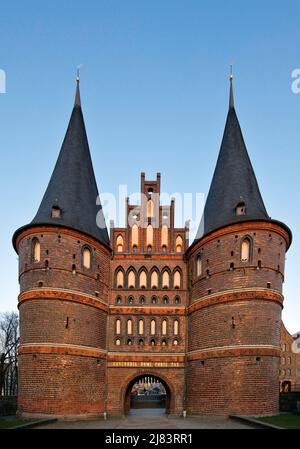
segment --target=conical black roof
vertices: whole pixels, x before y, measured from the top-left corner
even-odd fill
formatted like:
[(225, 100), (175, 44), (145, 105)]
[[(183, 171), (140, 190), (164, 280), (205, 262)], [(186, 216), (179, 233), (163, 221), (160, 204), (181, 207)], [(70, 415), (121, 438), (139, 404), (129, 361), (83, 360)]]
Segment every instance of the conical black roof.
[[(245, 221), (251, 219), (270, 219), (267, 213), (258, 185), (256, 178), (246, 147), (234, 106), (233, 90), (231, 76), (230, 83), (230, 92), (229, 109), (219, 155), (204, 209), (204, 211), (196, 238), (197, 239), (213, 230), (222, 226), (240, 221)], [(242, 214), (237, 214), (237, 208), (242, 210)]]
[[(105, 244), (109, 246), (109, 238), (99, 198), (85, 127), (81, 106), (79, 87), (79, 79), (77, 79), (77, 83), (75, 103), (64, 140), (53, 172), (49, 183), (35, 218), (33, 219), (32, 224), (57, 224), (73, 228), (90, 235)], [(55, 217), (55, 209), (61, 217)]]

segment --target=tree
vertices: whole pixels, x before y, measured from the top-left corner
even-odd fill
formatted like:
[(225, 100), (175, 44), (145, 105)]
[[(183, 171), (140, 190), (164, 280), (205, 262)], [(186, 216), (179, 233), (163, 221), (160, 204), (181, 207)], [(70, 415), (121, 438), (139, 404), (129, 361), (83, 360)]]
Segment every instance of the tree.
[(0, 315), (0, 395), (16, 395), (17, 391), (17, 350), (19, 342), (19, 323), (18, 314), (15, 312), (7, 312)]

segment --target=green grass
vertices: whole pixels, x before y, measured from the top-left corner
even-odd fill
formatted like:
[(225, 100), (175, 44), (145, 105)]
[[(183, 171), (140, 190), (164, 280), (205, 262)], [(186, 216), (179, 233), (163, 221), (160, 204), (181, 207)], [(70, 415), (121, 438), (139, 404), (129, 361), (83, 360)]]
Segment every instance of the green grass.
[(8, 416), (4, 417), (0, 417), (0, 429), (6, 429), (20, 425), (25, 424), (31, 421), (31, 420), (26, 419), (22, 419), (18, 418), (15, 416)]
[(264, 417), (259, 418), (259, 420), (264, 422), (278, 426), (283, 428), (292, 429), (300, 429), (300, 413), (282, 413), (282, 414), (274, 416)]

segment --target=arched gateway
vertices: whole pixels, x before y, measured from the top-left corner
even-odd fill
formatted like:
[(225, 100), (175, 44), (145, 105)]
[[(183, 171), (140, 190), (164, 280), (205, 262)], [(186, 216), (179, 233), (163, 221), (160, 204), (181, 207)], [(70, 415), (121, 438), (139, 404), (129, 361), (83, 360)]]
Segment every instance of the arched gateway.
[(131, 409), (136, 409), (153, 408), (164, 409), (166, 414), (173, 413), (174, 405), (174, 396), (172, 393), (172, 388), (169, 382), (164, 378), (153, 373), (146, 372), (141, 374), (133, 376), (126, 384), (124, 390), (124, 397), (123, 401), (124, 407), (124, 414), (129, 414)]

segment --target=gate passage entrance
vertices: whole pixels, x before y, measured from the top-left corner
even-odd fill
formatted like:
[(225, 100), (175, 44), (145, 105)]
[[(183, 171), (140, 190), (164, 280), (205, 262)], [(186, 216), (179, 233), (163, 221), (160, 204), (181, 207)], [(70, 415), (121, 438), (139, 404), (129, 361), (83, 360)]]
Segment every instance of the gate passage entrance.
[(155, 413), (156, 410), (158, 414), (169, 413), (170, 399), (170, 392), (168, 386), (163, 380), (156, 376), (150, 375), (142, 375), (134, 379), (129, 383), (125, 397), (125, 413), (129, 413), (137, 415), (142, 414)]

